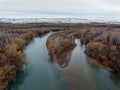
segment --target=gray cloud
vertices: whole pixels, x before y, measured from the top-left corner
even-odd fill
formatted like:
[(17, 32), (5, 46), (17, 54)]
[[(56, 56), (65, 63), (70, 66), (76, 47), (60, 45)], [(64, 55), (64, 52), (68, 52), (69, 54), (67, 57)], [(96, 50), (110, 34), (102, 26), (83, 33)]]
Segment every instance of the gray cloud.
[(120, 0), (100, 0), (103, 1), (104, 3), (113, 4), (120, 5)]
[(43, 13), (48, 14), (46, 13), (53, 14), (67, 14), (71, 15), (75, 14), (73, 15), (82, 14), (114, 14), (112, 13), (117, 14), (119, 14), (120, 10), (120, 1), (116, 0), (0, 0), (0, 11), (1, 15), (9, 13), (10, 14), (21, 14), (19, 15), (26, 14), (24, 15), (29, 14), (35, 14), (37, 15)]

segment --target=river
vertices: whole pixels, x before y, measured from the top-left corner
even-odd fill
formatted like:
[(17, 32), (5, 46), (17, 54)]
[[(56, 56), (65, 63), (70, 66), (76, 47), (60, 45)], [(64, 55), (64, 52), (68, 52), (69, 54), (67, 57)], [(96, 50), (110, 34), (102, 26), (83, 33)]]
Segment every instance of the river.
[(86, 56), (84, 53), (85, 46), (81, 44), (79, 39), (76, 39), (75, 42), (77, 46), (74, 49), (72, 53), (71, 58), (67, 67), (63, 68), (62, 68), (56, 63), (51, 61), (47, 51), (46, 45), (46, 41), (49, 35), (53, 34), (51, 33), (49, 33), (39, 37), (33, 38), (24, 51), (24, 52), (26, 55), (27, 60), (29, 61), (28, 65), (24, 66), (23, 70), (22, 71), (17, 77), (15, 83), (11, 84), (8, 90), (120, 90), (120, 81), (112, 75), (112, 74), (105, 70), (100, 68), (88, 61)]

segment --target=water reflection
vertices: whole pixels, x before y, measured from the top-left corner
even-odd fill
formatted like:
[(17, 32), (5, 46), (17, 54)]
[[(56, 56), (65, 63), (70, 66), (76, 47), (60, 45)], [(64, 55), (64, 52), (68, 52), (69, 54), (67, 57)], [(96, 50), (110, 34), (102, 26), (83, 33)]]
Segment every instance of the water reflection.
[(98, 90), (120, 90), (120, 79), (119, 79), (111, 73), (103, 68), (101, 68), (93, 63), (89, 60), (87, 60), (87, 61), (90, 66), (90, 68), (93, 74), (93, 78), (94, 76), (96, 83), (97, 81), (97, 86)]
[(57, 61), (57, 62), (61, 68), (63, 68), (67, 67), (69, 63), (71, 58), (71, 54), (72, 54), (74, 48), (70, 49), (66, 51), (63, 51), (58, 60)]
[[(15, 90), (19, 90), (19, 88), (24, 82), (24, 81), (29, 74), (30, 70), (30, 69), (29, 65), (25, 65), (23, 69), (17, 76), (15, 82), (11, 83), (8, 87), (7, 90), (14, 90), (15, 87), (17, 89)], [(21, 80), (21, 78), (22, 78), (22, 79)]]
[(25, 69), (19, 74), (15, 83), (9, 90), (120, 90), (119, 84), (119, 80), (111, 76), (111, 75), (112, 74), (105, 70), (100, 68), (93, 64), (86, 61), (86, 56), (84, 53), (85, 45), (81, 46), (80, 40), (78, 39), (75, 41), (77, 45), (75, 48), (68, 50), (63, 52), (60, 58), (62, 60), (58, 60), (58, 65), (63, 68), (61, 68), (55, 67), (58, 66), (50, 61), (50, 57), (47, 55), (46, 42), (47, 37), (51, 34), (48, 34), (42, 37), (36, 38), (27, 46), (25, 52), (29, 61), (29, 66), (27, 66), (27, 69)]

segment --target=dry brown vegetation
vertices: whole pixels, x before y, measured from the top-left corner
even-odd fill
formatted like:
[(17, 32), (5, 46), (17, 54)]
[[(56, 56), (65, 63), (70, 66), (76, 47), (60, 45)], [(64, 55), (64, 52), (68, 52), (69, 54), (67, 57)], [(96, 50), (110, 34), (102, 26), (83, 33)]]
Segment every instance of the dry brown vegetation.
[(20, 24), (4, 23), (0, 23), (0, 90), (4, 90), (8, 85), (10, 82), (14, 80), (16, 76), (21, 70), (24, 64), (28, 63), (27, 62), (23, 53), (23, 49), (25, 48), (27, 44), (32, 38), (48, 32), (51, 31), (68, 30), (74, 29), (78, 29), (78, 24), (60, 24), (44, 23), (34, 23)]
[[(16, 38), (10, 43), (5, 43), (4, 46), (1, 47), (0, 56), (0, 90), (4, 90), (9, 83), (10, 82), (16, 77), (17, 73), (19, 73), (23, 66), (27, 62), (24, 55), (22, 51), (23, 49), (26, 45), (28, 40), (26, 39), (20, 38)], [(24, 34), (24, 37), (26, 37), (26, 34)]]
[(70, 33), (74, 32), (72, 31), (66, 31), (62, 32), (56, 33), (50, 36), (47, 41), (46, 44), (47, 45), (49, 54), (54, 61), (60, 61), (61, 59), (62, 54), (63, 56), (63, 52), (68, 51), (72, 49), (76, 46), (74, 42), (75, 38), (70, 35)]
[[(63, 43), (66, 44), (66, 45), (63, 46), (67, 46), (68, 45), (68, 47), (70, 42), (73, 42), (73, 40), (72, 39), (70, 39), (70, 37), (77, 38), (81, 40), (81, 43), (85, 44), (86, 45), (85, 52), (90, 57), (94, 59), (97, 60), (97, 62), (106, 67), (107, 67), (112, 70), (111, 71), (118, 75), (120, 77), (120, 25), (107, 25), (107, 24), (102, 25), (102, 24), (85, 24), (85, 25), (81, 26), (81, 28), (79, 28), (79, 30), (68, 33), (62, 32), (62, 34), (59, 34), (58, 33), (53, 36), (50, 36), (48, 39), (48, 40), (52, 40), (51, 43), (49, 43), (50, 45), (47, 45), (48, 46), (48, 51), (49, 51), (51, 57), (52, 56), (53, 59), (55, 59), (53, 58), (55, 56), (55, 54), (57, 54), (57, 53), (54, 54), (54, 53), (51, 52), (54, 52), (56, 50), (54, 49), (56, 47), (55, 44), (51, 45), (52, 42), (56, 42), (56, 40), (57, 38), (56, 37), (61, 37), (61, 36), (65, 35), (65, 36), (71, 36), (69, 37), (69, 43)], [(57, 52), (61, 51), (61, 49), (60, 50), (57, 49)], [(50, 45), (52, 46), (51, 50), (49, 50), (50, 49)], [(59, 52), (58, 55), (62, 55)], [(63, 41), (65, 41), (65, 39), (63, 38)], [(67, 47), (64, 47), (64, 48), (67, 48)], [(52, 39), (51, 37), (53, 37)], [(57, 36), (55, 37), (55, 36)], [(55, 37), (55, 38), (54, 38)], [(60, 44), (59, 44), (60, 45)], [(61, 46), (60, 46), (61, 47)], [(52, 55), (51, 54), (52, 54)]]
[[(46, 44), (50, 47), (54, 47), (49, 50), (49, 54), (52, 49), (54, 53), (49, 55), (52, 55), (56, 53), (58, 53), (58, 57), (57, 55), (58, 59), (60, 54), (61, 53), (67, 49), (67, 50), (76, 44), (74, 44), (74, 39), (76, 38), (80, 38), (82, 43), (85, 44), (86, 44), (86, 51), (85, 51), (87, 55), (98, 60), (101, 63), (109, 67), (115, 71), (113, 72), (119, 73), (120, 76), (120, 45), (120, 25), (113, 25), (96, 23), (86, 24), (80, 24), (56, 23), (57, 24), (49, 23), (34, 23), (20, 24), (4, 23), (0, 23), (0, 90), (4, 90), (10, 82), (14, 80), (16, 76), (20, 71), (25, 63), (27, 62), (25, 59), (25, 55), (23, 54), (23, 50), (26, 46), (29, 41), (34, 37), (48, 32), (51, 31), (70, 30), (72, 31), (62, 33), (55, 36), (51, 36), (50, 43), (50, 45)], [(57, 42), (52, 42), (55, 40)], [(59, 49), (61, 51), (58, 51), (58, 47)], [(54, 46), (54, 44), (55, 45), (55, 49)], [(60, 37), (57, 36), (59, 35)], [(71, 50), (70, 53), (71, 55)]]
[(90, 57), (94, 59), (97, 59), (98, 62), (105, 66), (110, 68), (113, 72), (118, 74), (119, 77), (120, 73), (120, 48), (119, 50), (120, 46), (120, 28), (108, 27), (96, 27), (98, 28), (94, 27), (90, 27), (86, 29), (82, 29), (80, 33), (81, 34), (80, 38), (82, 43), (86, 44), (86, 46), (85, 53)]

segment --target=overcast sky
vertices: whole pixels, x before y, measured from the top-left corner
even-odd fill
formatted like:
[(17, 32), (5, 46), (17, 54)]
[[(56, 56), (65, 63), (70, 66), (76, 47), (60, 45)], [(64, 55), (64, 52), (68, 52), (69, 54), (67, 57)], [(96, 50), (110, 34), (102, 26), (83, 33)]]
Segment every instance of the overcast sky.
[(53, 15), (73, 15), (90, 14), (113, 14), (117, 15), (120, 14), (120, 0), (0, 0), (0, 17), (6, 17), (10, 15), (15, 16), (30, 16), (34, 15), (38, 16), (41, 15), (48, 15), (46, 14)]

